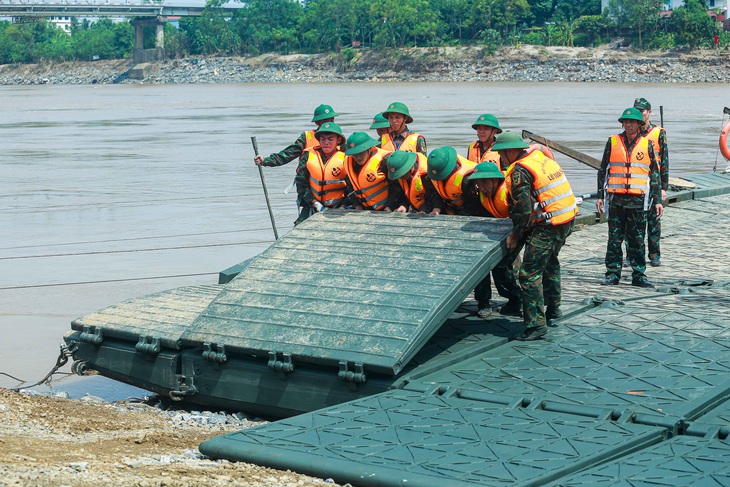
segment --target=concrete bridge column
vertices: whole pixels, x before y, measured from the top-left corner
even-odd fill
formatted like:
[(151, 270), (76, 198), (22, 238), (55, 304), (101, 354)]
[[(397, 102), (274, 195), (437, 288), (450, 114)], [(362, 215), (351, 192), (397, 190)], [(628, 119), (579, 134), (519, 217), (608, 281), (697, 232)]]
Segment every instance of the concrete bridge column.
[[(168, 20), (164, 17), (159, 16), (155, 18), (135, 18), (130, 23), (135, 27), (135, 48), (133, 54), (133, 60), (135, 64), (147, 63), (161, 61), (165, 59), (164, 44), (164, 25)], [(155, 47), (150, 49), (144, 49), (144, 26), (155, 26)]]

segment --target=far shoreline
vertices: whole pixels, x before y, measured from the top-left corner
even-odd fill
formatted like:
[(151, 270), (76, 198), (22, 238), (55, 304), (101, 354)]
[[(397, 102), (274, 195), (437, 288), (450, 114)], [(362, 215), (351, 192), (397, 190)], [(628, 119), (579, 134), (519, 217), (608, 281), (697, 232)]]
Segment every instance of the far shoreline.
[(266, 54), (254, 57), (189, 57), (133, 66), (129, 59), (76, 62), (0, 65), (0, 85), (145, 84), (261, 83), (395, 82), (557, 82), (644, 83), (730, 83), (730, 50), (668, 51), (635, 51), (612, 44), (597, 48), (551, 47), (526, 45), (501, 49), (492, 55), (486, 55), (480, 47), (446, 48), (408, 48), (384, 51), (358, 51), (358, 55), (352, 62), (344, 63), (338, 54), (296, 54), (284, 55)]

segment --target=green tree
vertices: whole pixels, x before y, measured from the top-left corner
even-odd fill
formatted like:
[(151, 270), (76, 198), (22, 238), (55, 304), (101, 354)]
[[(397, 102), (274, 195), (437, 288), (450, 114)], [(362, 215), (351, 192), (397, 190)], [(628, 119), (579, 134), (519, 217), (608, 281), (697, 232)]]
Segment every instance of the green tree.
[(610, 24), (608, 17), (601, 15), (586, 15), (577, 19), (577, 24), (576, 28), (583, 40), (579, 43), (576, 35), (576, 45), (593, 46), (600, 44), (602, 40), (601, 33), (607, 30)]
[(3, 29), (0, 33), (0, 63), (4, 64), (15, 63), (26, 63), (34, 61), (32, 56), (34, 43), (33, 34), (28, 24), (14, 24), (7, 22), (2, 22)]
[(428, 0), (385, 0), (381, 2), (373, 2), (370, 7), (370, 16), (374, 34), (373, 40), (375, 45), (389, 47), (402, 47), (408, 44), (418, 45), (419, 40), (426, 44), (434, 39), (438, 24), (438, 14), (432, 9)]
[(718, 29), (715, 23), (708, 14), (708, 8), (704, 0), (685, 0), (683, 5), (675, 9), (672, 13), (671, 22), (677, 42), (693, 49), (711, 41), (714, 35), (718, 33)]
[(639, 48), (643, 47), (643, 38), (645, 30), (652, 25), (656, 25), (656, 21), (659, 13), (663, 8), (665, 0), (623, 0), (620, 2), (613, 0), (609, 0), (609, 9), (612, 15), (616, 18), (619, 25), (625, 25), (634, 30), (638, 40)]
[(560, 39), (560, 43), (564, 46), (573, 47), (574, 45), (574, 35), (578, 24), (576, 20), (559, 20), (556, 26), (557, 38)]
[(233, 28), (241, 40), (241, 49), (245, 52), (257, 53), (262, 52), (290, 52), (300, 47), (300, 22), (302, 18), (304, 8), (297, 0), (253, 0), (247, 2), (244, 8), (236, 10), (231, 21)]
[(529, 17), (530, 13), (530, 7), (526, 0), (475, 0), (474, 10), (476, 16), (485, 28), (495, 30), (505, 37), (509, 35), (514, 31), (520, 20)]

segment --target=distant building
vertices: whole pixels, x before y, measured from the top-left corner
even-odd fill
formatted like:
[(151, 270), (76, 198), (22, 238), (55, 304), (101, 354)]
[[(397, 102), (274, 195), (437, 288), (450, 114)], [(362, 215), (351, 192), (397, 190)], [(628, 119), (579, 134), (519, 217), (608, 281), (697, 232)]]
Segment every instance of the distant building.
[(48, 22), (55, 26), (55, 27), (63, 29), (66, 32), (70, 34), (71, 30), (71, 17), (67, 16), (53, 16), (48, 18)]

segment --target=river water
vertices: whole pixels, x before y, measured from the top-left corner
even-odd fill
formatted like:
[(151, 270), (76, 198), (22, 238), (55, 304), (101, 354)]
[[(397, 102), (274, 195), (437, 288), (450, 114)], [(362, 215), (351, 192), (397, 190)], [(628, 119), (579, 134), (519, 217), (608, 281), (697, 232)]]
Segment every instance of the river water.
[[(256, 254), (273, 242), (273, 234), (257, 169), (252, 162), (251, 136), (255, 136), (264, 155), (288, 145), (305, 129), (311, 128), (311, 113), (318, 103), (331, 104), (340, 115), (337, 120), (347, 135), (357, 130), (367, 130), (372, 116), (393, 101), (406, 102), (415, 121), (410, 127), (426, 136), (430, 149), (453, 144), (462, 155), (475, 134), (470, 126), (481, 112), (495, 113), (503, 129), (533, 131), (600, 159), (607, 137), (621, 130), (617, 118), (639, 95), (648, 98), (655, 107), (654, 120), (659, 121), (659, 105), (664, 106), (664, 124), (668, 132), (672, 176), (681, 176), (726, 169), (717, 142), (723, 120), (722, 107), (730, 104), (726, 86), (695, 84), (567, 84), (445, 83), (347, 84), (124, 85), (0, 87), (0, 325), (4, 338), (0, 354), (0, 387), (13, 387), (18, 383), (2, 373), (35, 383), (54, 366), (60, 344), (73, 319), (126, 299), (180, 286), (217, 282), (217, 272)], [(291, 230), (296, 214), (293, 193), (283, 194), (293, 179), (295, 164), (264, 170), (279, 235)], [(556, 154), (577, 193), (595, 191), (595, 170)]]

